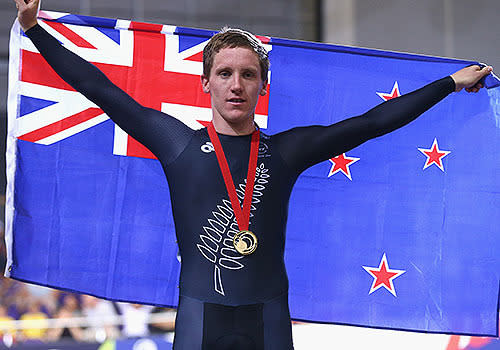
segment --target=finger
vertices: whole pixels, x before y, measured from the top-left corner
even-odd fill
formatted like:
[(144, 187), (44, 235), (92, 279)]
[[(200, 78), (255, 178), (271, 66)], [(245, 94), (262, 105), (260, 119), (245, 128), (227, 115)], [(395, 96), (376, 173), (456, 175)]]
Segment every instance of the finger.
[(489, 74), (493, 71), (493, 68), (490, 66), (485, 66), (487, 67), (483, 67), (480, 71), (482, 77), (483, 75), (483, 77)]
[(26, 4), (25, 4), (24, 0), (14, 0), (16, 4), (16, 6), (18, 9), (22, 9), (25, 8)]
[(38, 4), (39, 0), (24, 0), (26, 3), (28, 7), (33, 8), (34, 8), (38, 7)]

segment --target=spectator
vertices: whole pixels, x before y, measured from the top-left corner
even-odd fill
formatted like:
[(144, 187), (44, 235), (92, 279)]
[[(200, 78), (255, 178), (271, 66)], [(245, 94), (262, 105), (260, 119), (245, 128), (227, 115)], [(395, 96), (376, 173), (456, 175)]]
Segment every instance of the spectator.
[[(36, 302), (36, 300), (30, 293), (28, 289), (26, 284), (21, 282), (13, 281), (7, 293), (6, 297), (9, 307), (8, 312), (11, 317), (18, 319), (25, 313), (29, 311), (30, 306), (32, 302)], [(38, 302), (37, 307), (39, 312), (43, 312), (42, 311)]]
[(130, 338), (135, 337), (144, 337), (149, 335), (148, 323), (149, 321), (150, 315), (154, 307), (145, 305), (135, 304), (122, 303), (118, 303), (118, 307), (123, 317), (123, 328), (122, 332), (123, 336)]
[[(14, 338), (15, 332), (15, 328), (11, 325), (3, 325), (1, 326), (0, 327), (0, 337), (4, 337), (5, 335), (9, 335)], [(8, 316), (6, 307), (5, 306), (0, 304), (0, 322), (13, 321), (15, 319), (9, 316)]]
[(170, 342), (173, 343), (174, 338), (174, 334), (176, 313), (176, 309), (165, 308), (155, 307), (151, 314), (162, 314), (165, 319), (160, 321), (156, 321), (151, 323), (149, 328), (152, 334), (165, 333), (165, 339)]
[(107, 339), (116, 339), (119, 335), (119, 331), (117, 327), (108, 323), (109, 319), (118, 316), (111, 302), (93, 297), (88, 295), (82, 295), (82, 313), (89, 321), (92, 325), (85, 330), (85, 340), (92, 341), (103, 342)]
[(45, 341), (47, 332), (46, 325), (47, 327), (47, 315), (40, 311), (40, 304), (36, 299), (29, 298), (29, 302), (28, 311), (22, 314), (19, 320), (32, 321), (39, 321), (38, 323), (39, 327), (30, 328), (26, 328), (21, 331), (21, 339), (28, 341)]
[(57, 313), (55, 318), (56, 318), (61, 322), (58, 322), (59, 327), (54, 328), (49, 331), (48, 338), (52, 341), (56, 341), (62, 338), (71, 338), (77, 341), (82, 341), (84, 337), (82, 328), (78, 326), (68, 326), (66, 323), (70, 318), (82, 316), (79, 310), (78, 305), (78, 300), (74, 295), (70, 294), (66, 294), (63, 300), (63, 304)]
[(60, 301), (62, 301), (61, 296), (64, 293), (59, 290), (53, 289), (49, 289), (48, 293), (44, 295), (42, 299), (41, 300), (43, 310), (50, 316), (52, 316), (52, 317), (57, 314), (60, 305)]
[(33, 284), (23, 284), (24, 286), (32, 297), (39, 301), (40, 305), (40, 310), (46, 314), (50, 317), (54, 316), (57, 312), (58, 306), (58, 297), (61, 292), (46, 287)]

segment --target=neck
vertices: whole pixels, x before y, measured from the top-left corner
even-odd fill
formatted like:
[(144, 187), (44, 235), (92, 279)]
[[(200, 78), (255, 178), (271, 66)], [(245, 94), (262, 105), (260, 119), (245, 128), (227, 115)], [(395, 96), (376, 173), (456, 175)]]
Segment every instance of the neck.
[(213, 118), (212, 122), (217, 133), (226, 135), (237, 136), (249, 135), (253, 133), (256, 129), (253, 117), (249, 118), (243, 122), (237, 123), (230, 123), (221, 118)]

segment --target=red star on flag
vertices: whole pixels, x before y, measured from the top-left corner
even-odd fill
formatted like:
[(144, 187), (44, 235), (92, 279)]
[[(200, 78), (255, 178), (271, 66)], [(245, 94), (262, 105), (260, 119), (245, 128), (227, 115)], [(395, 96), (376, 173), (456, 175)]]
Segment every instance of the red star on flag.
[(451, 152), (449, 151), (440, 150), (438, 146), (437, 139), (435, 138), (432, 145), (430, 149), (418, 148), (418, 150), (424, 154), (427, 158), (427, 160), (423, 168), (424, 170), (433, 164), (437, 165), (444, 173), (444, 168), (442, 162), (442, 158), (449, 154)]
[(328, 178), (332, 176), (336, 173), (340, 171), (348, 178), (352, 181), (352, 179), (349, 167), (353, 163), (359, 160), (360, 160), (360, 158), (350, 157), (344, 153), (340, 155), (329, 159), (329, 160), (332, 164), (332, 166), (328, 175)]
[(363, 266), (364, 269), (374, 278), (369, 294), (373, 293), (373, 292), (382, 287), (388, 290), (392, 295), (397, 296), (393, 282), (393, 280), (401, 275), (407, 271), (403, 270), (390, 269), (387, 260), (385, 252), (378, 267), (379, 268)]
[(385, 101), (395, 98), (400, 96), (400, 93), (397, 80), (396, 82), (395, 80), (391, 93), (387, 93), (377, 92), (377, 95), (383, 99)]

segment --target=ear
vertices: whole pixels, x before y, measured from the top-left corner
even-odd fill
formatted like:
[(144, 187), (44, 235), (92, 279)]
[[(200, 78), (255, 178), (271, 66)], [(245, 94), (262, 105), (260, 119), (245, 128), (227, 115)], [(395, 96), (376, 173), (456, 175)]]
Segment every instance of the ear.
[(209, 83), (209, 79), (205, 75), (201, 75), (201, 81), (203, 92), (208, 93), (210, 93)]
[(260, 91), (260, 96), (265, 96), (267, 93), (267, 88), (268, 84), (267, 79), (265, 82), (264, 80), (262, 87)]

